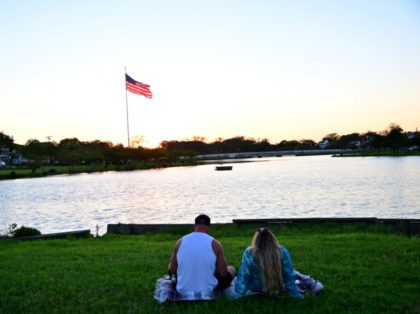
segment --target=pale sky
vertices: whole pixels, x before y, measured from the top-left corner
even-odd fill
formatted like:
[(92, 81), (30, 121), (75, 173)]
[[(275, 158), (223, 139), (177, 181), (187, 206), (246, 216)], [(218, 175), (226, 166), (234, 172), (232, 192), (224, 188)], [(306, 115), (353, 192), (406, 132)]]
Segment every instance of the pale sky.
[(329, 133), (348, 134), (353, 132), (382, 131), (392, 123), (398, 124), (406, 131), (413, 131), (420, 126), (420, 0), (288, 0), (226, 0), (128, 1), (0, 0), (0, 131), (14, 137), (15, 143), (24, 144), (29, 138), (45, 141), (48, 135), (55, 141), (75, 137), (83, 141), (102, 140), (127, 145), (125, 71), (136, 80), (151, 85), (153, 99), (128, 93), (130, 136), (144, 135), (144, 146), (156, 147), (162, 140), (180, 140), (200, 136), (211, 142), (220, 137), (225, 139), (237, 136), (267, 139), (273, 144), (286, 140), (311, 139), (317, 141)]

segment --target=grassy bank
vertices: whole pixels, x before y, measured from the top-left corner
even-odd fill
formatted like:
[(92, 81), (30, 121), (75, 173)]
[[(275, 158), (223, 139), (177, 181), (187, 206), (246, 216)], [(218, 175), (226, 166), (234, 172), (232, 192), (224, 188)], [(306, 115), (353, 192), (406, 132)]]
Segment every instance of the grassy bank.
[(363, 150), (361, 151), (346, 151), (342, 153), (338, 154), (334, 154), (333, 157), (395, 157), (416, 156), (420, 156), (420, 151), (413, 151), (403, 150), (396, 152), (395, 152), (391, 150)]
[(166, 167), (186, 166), (196, 164), (193, 162), (183, 161), (181, 162), (147, 162), (133, 163), (121, 165), (110, 164), (104, 165), (72, 165), (70, 166), (66, 165), (44, 166), (37, 168), (34, 172), (32, 169), (25, 167), (3, 168), (0, 169), (0, 180), (12, 179), (44, 177), (46, 176), (70, 174), (89, 173), (111, 171), (126, 171), (161, 168)]
[[(361, 313), (420, 313), (420, 303), (418, 297), (420, 293), (420, 242), (418, 238), (410, 238), (385, 231), (377, 226), (355, 225), (314, 224), (298, 227), (288, 226), (271, 228), (278, 238), (290, 251), (295, 268), (322, 281), (326, 290), (319, 296), (309, 296), (302, 300), (294, 300), (289, 298), (273, 299), (262, 297), (245, 298), (238, 300), (220, 300), (209, 302), (166, 304), (159, 304), (153, 300), (154, 286), (157, 278), (165, 274), (172, 249), (177, 238), (189, 231), (188, 229), (137, 236), (123, 236), (109, 235), (99, 238), (23, 241), (0, 242), (0, 313), (201, 313)], [(244, 248), (250, 243), (255, 227), (215, 225), (210, 232), (222, 242), (229, 263), (238, 268)]]

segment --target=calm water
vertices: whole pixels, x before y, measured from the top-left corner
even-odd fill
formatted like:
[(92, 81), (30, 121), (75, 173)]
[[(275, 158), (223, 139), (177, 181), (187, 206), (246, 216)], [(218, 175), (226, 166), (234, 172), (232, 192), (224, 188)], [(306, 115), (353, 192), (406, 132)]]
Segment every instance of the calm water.
[(235, 163), (232, 171), (214, 171), (214, 165), (160, 169), (155, 170), (58, 176), (43, 178), (0, 181), (0, 228), (5, 229), (11, 222), (35, 227), (43, 233), (88, 229), (95, 230), (95, 226), (99, 225), (101, 234), (106, 233), (106, 225), (110, 223), (190, 223), (198, 213), (208, 213), (214, 222), (230, 222), (236, 218), (348, 217), (409, 218), (420, 218), (420, 157), (382, 158), (332, 158), (328, 156), (308, 156), (261, 159), (257, 162)]

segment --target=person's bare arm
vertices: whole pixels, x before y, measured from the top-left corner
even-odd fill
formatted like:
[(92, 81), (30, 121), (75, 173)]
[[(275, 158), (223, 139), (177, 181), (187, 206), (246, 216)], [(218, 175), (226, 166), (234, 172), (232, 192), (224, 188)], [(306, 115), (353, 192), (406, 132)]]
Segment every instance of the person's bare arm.
[(168, 270), (169, 273), (171, 274), (175, 274), (177, 271), (178, 264), (177, 259), (177, 252), (181, 243), (181, 240), (183, 239), (179, 239), (176, 243), (173, 254), (172, 254), (169, 265)]
[(212, 247), (214, 252), (216, 256), (216, 270), (218, 274), (222, 277), (226, 277), (227, 275), (227, 263), (226, 259), (224, 255), (223, 248), (220, 242), (214, 239), (212, 242)]

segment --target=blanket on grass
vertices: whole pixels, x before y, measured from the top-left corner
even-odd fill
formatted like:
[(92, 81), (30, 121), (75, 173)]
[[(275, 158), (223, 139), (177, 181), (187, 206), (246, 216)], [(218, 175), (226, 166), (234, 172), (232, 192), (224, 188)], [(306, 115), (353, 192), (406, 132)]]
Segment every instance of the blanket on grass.
[[(187, 292), (179, 293), (176, 289), (176, 283), (167, 275), (157, 280), (154, 295), (154, 299), (160, 303), (163, 303), (167, 301), (177, 302), (178, 301), (188, 301), (209, 300), (213, 300), (225, 297), (234, 298), (235, 294), (234, 289), (234, 280), (229, 287), (222, 291), (196, 292)], [(302, 294), (318, 294), (322, 291), (324, 287), (322, 283), (312, 278), (311, 276), (302, 274), (295, 270), (295, 281), (299, 289)], [(257, 292), (249, 291), (246, 295), (260, 294)]]

